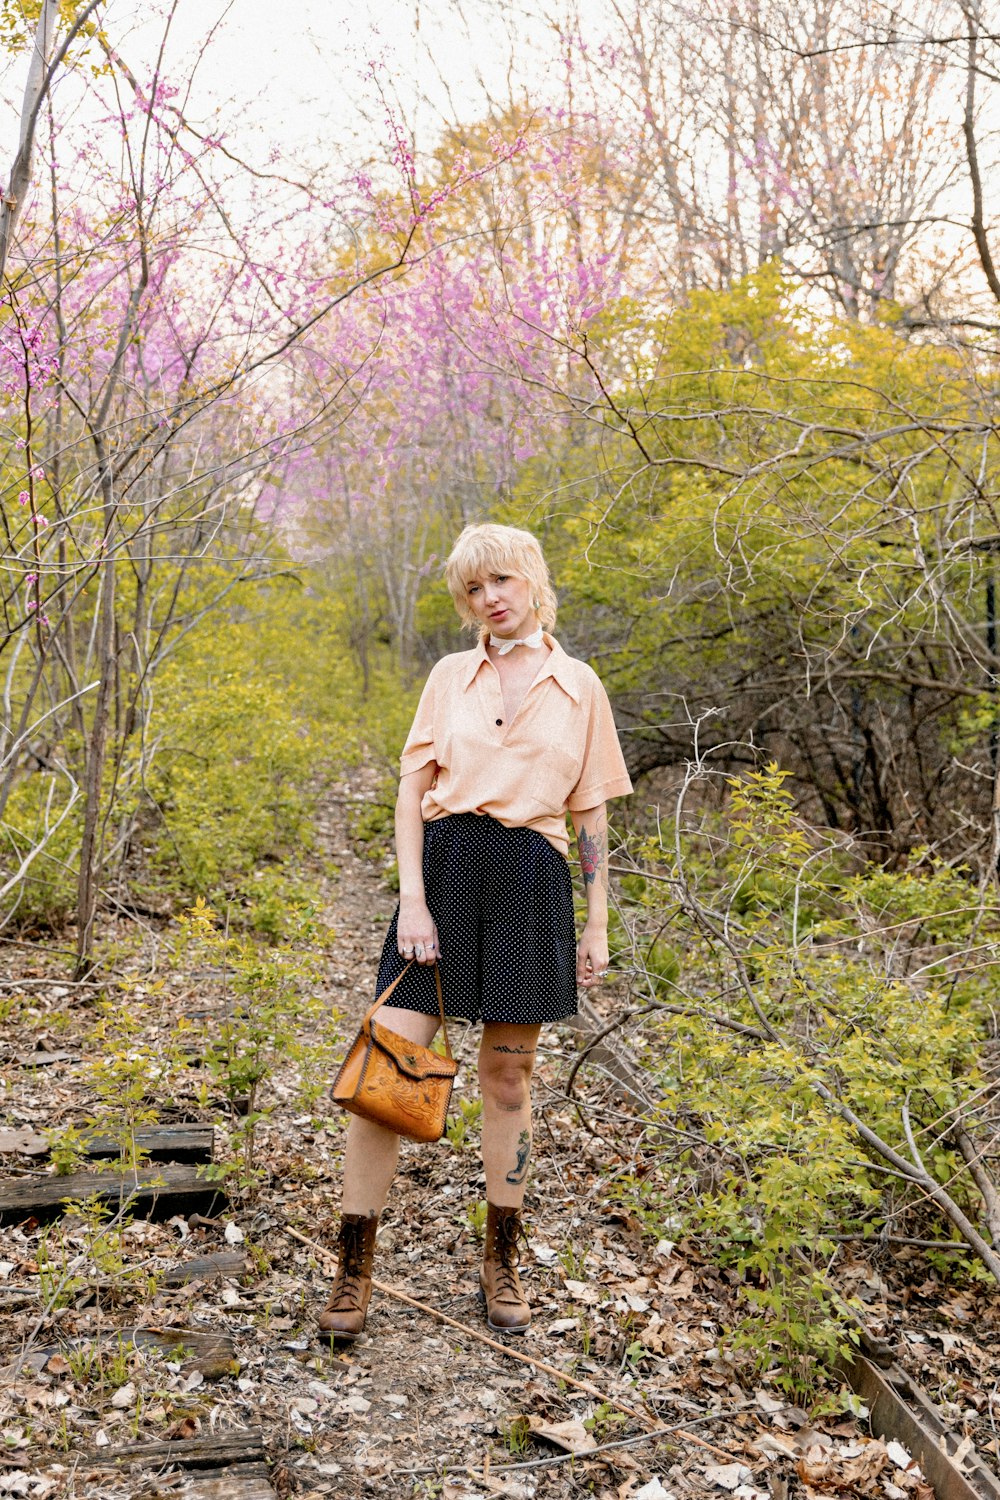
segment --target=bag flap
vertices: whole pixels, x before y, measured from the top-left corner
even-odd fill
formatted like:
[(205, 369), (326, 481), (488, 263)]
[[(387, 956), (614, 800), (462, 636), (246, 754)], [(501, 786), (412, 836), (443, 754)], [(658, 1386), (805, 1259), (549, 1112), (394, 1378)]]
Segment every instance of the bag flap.
[(373, 1045), (392, 1059), (400, 1072), (417, 1081), (429, 1078), (454, 1078), (458, 1066), (454, 1058), (442, 1057), (428, 1049), (380, 1026), (374, 1019), (369, 1022)]

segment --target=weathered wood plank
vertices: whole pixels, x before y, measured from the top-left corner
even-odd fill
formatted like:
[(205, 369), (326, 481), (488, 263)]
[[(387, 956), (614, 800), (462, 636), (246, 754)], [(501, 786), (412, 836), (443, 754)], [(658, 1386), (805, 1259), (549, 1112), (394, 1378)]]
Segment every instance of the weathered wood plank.
[(241, 1252), (226, 1251), (207, 1255), (176, 1264), (157, 1276), (159, 1283), (166, 1286), (180, 1286), (195, 1280), (227, 1277), (240, 1278), (246, 1274), (246, 1258)]
[(65, 1212), (64, 1200), (81, 1200), (95, 1196), (116, 1210), (124, 1198), (134, 1197), (133, 1211), (136, 1216), (151, 1219), (167, 1219), (176, 1214), (189, 1214), (196, 1211), (210, 1215), (225, 1209), (227, 1200), (219, 1184), (205, 1181), (196, 1166), (165, 1164), (140, 1169), (137, 1174), (91, 1173), (86, 1171), (11, 1181), (0, 1185), (0, 1224), (18, 1223), (30, 1217), (48, 1223)]
[[(206, 1163), (212, 1160), (214, 1149), (214, 1128), (210, 1125), (184, 1123), (146, 1127), (135, 1132), (136, 1145), (150, 1160), (183, 1163)], [(0, 1154), (27, 1155), (34, 1157), (47, 1156), (50, 1149), (48, 1137), (29, 1128), (10, 1129), (2, 1128), (0, 1132)], [(79, 1151), (83, 1156), (93, 1159), (114, 1159), (120, 1155), (121, 1143), (112, 1136), (96, 1131), (79, 1143)]]
[(139, 1327), (124, 1330), (121, 1335), (124, 1342), (139, 1348), (150, 1348), (169, 1357), (180, 1353), (184, 1370), (199, 1370), (207, 1381), (239, 1373), (239, 1366), (233, 1338), (226, 1334), (174, 1328), (164, 1329)]
[[(116, 1350), (121, 1347), (154, 1350), (170, 1359), (178, 1358), (185, 1372), (199, 1371), (207, 1381), (239, 1373), (239, 1365), (233, 1339), (226, 1334), (179, 1328), (161, 1329), (147, 1326), (126, 1328), (108, 1333), (96, 1341), (83, 1338), (63, 1341), (56, 1345), (33, 1348), (17, 1365), (18, 1370), (42, 1371), (54, 1356), (66, 1357), (71, 1351), (99, 1345), (101, 1349)], [(167, 1447), (174, 1449), (181, 1445), (171, 1442)]]
[[(195, 1280), (209, 1280), (226, 1278), (241, 1279), (245, 1277), (247, 1268), (246, 1257), (238, 1251), (225, 1251), (181, 1262), (160, 1271), (150, 1266), (150, 1273), (159, 1285), (173, 1287), (186, 1285)], [(40, 1294), (37, 1286), (10, 1285), (0, 1284), (0, 1313), (32, 1305), (38, 1301)], [(112, 1277), (102, 1277), (90, 1283), (91, 1288), (101, 1290), (120, 1287), (120, 1280)]]
[(967, 1454), (959, 1465), (952, 1456), (960, 1441), (946, 1426), (936, 1408), (923, 1391), (897, 1365), (881, 1371), (861, 1354), (842, 1367), (851, 1386), (868, 1403), (870, 1427), (878, 1435), (901, 1442), (915, 1458), (938, 1500), (1000, 1500), (1000, 1481), (974, 1451)]
[(0, 1155), (27, 1155), (36, 1156), (45, 1155), (48, 1151), (48, 1143), (45, 1137), (39, 1134), (29, 1127), (11, 1128), (0, 1128)]
[[(200, 1124), (155, 1125), (135, 1132), (136, 1146), (152, 1160), (179, 1163), (208, 1163), (213, 1159), (215, 1133), (213, 1126)], [(111, 1136), (96, 1133), (88, 1137), (83, 1149), (86, 1156), (95, 1159), (114, 1159), (120, 1155), (120, 1143)]]
[(265, 1465), (250, 1465), (238, 1464), (227, 1470), (217, 1470), (189, 1475), (182, 1480), (180, 1487), (169, 1492), (172, 1500), (179, 1496), (186, 1500), (277, 1500), (277, 1494), (270, 1482), (269, 1471)]
[(94, 1455), (103, 1465), (111, 1463), (132, 1468), (139, 1464), (152, 1466), (173, 1463), (185, 1468), (222, 1472), (231, 1465), (266, 1465), (262, 1430), (248, 1429), (243, 1431), (215, 1434), (210, 1436), (183, 1440), (132, 1444), (97, 1451)]
[(64, 1051), (33, 1051), (15, 1053), (15, 1059), (22, 1067), (34, 1069), (56, 1065), (65, 1062), (80, 1062), (80, 1054), (76, 1052)]

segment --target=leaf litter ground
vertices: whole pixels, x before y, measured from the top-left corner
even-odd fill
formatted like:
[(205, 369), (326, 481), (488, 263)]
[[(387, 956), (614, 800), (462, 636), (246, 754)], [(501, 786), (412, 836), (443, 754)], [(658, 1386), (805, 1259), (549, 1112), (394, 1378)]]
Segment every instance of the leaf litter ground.
[[(255, 1200), (217, 1216), (130, 1223), (114, 1275), (94, 1270), (63, 1307), (48, 1309), (52, 1272), (40, 1263), (44, 1230), (30, 1220), (0, 1230), (0, 1359), (8, 1371), (0, 1387), (0, 1495), (110, 1499), (185, 1494), (185, 1476), (157, 1451), (155, 1463), (114, 1464), (117, 1450), (141, 1444), (224, 1442), (259, 1432), (275, 1493), (305, 1496), (600, 1497), (605, 1500), (680, 1500), (684, 1497), (929, 1496), (903, 1448), (874, 1439), (852, 1417), (813, 1418), (719, 1350), (735, 1317), (735, 1289), (693, 1245), (644, 1228), (619, 1188), (656, 1166), (642, 1126), (596, 1069), (578, 1078), (577, 1103), (566, 1100), (564, 1083), (579, 1042), (570, 1028), (544, 1033), (536, 1081), (537, 1121), (526, 1276), (535, 1315), (530, 1334), (510, 1346), (601, 1390), (605, 1399), (578, 1390), (376, 1291), (363, 1339), (336, 1349), (313, 1331), (331, 1268), (288, 1230), (331, 1248), (345, 1119), (297, 1109), (291, 1069), (273, 1079), (274, 1110), (262, 1132), (258, 1157), (268, 1175)], [(475, 1205), (485, 1197), (475, 1127), (475, 1035), (459, 1031), (454, 1141), (403, 1149), (400, 1173), (379, 1230), (377, 1278), (472, 1330), (486, 1331), (478, 1298)], [(88, 989), (65, 983), (65, 967), (41, 949), (19, 949), (25, 1009), (0, 1032), (1, 1130), (39, 1132), (85, 1121), (94, 1111), (80, 1067), (92, 1018)], [(346, 815), (370, 790), (358, 780), (335, 788), (319, 831), (340, 875), (327, 881), (331, 941), (323, 968), (324, 997), (348, 1034), (369, 999), (381, 940), (394, 900), (379, 869), (352, 848)], [(158, 934), (120, 924), (104, 936), (117, 941), (134, 987), (163, 979), (146, 1042), (168, 1034), (195, 1001), (209, 1012), (219, 1001), (212, 974), (175, 967), (157, 976)], [(970, 1410), (962, 1360), (982, 1375), (986, 1355), (967, 1334), (975, 1310), (964, 1292), (962, 1332), (936, 1335), (920, 1288), (908, 1308), (871, 1267), (858, 1262), (885, 1303), (885, 1319), (928, 1318), (908, 1339), (952, 1360), (954, 1413)], [(166, 1286), (164, 1271), (182, 1261), (238, 1248), (246, 1254), (244, 1275)], [(184, 1089), (159, 1102), (161, 1119), (211, 1119), (197, 1057), (192, 1057)], [(49, 1171), (47, 1164), (0, 1136), (6, 1177)], [(71, 1216), (60, 1223), (57, 1241), (66, 1265), (86, 1247), (86, 1225)], [(224, 1340), (213, 1359), (194, 1347), (199, 1334)], [(136, 1328), (161, 1334), (137, 1348)], [(645, 1425), (617, 1408), (647, 1413)], [(670, 1431), (645, 1431), (657, 1419)]]

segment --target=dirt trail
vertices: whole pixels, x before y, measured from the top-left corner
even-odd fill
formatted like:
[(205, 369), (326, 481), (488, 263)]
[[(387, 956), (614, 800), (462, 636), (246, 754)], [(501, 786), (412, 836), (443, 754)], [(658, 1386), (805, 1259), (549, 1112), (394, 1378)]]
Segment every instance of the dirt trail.
[[(148, 1289), (123, 1277), (99, 1294), (87, 1284), (42, 1318), (46, 1255), (70, 1261), (84, 1243), (83, 1227), (71, 1218), (49, 1242), (31, 1222), (0, 1229), (0, 1304), (5, 1324), (0, 1357), (35, 1356), (0, 1391), (0, 1419), (8, 1446), (0, 1461), (0, 1494), (97, 1497), (231, 1494), (323, 1496), (487, 1496), (663, 1500), (731, 1494), (742, 1500), (824, 1492), (799, 1483), (803, 1463), (839, 1476), (839, 1493), (884, 1494), (895, 1466), (849, 1419), (817, 1428), (773, 1389), (752, 1381), (719, 1352), (724, 1326), (733, 1320), (733, 1288), (688, 1245), (671, 1243), (668, 1216), (652, 1234), (639, 1217), (643, 1201), (667, 1192), (639, 1126), (596, 1073), (582, 1076), (580, 1107), (564, 1098), (563, 1083), (579, 1040), (571, 1029), (544, 1032), (536, 1084), (536, 1154), (527, 1204), (531, 1252), (525, 1275), (536, 1317), (530, 1334), (513, 1346), (608, 1393), (603, 1403), (376, 1292), (365, 1336), (352, 1347), (334, 1350), (314, 1332), (314, 1315), (325, 1299), (330, 1269), (285, 1230), (290, 1226), (323, 1245), (333, 1244), (344, 1118), (321, 1103), (303, 1112), (290, 1065), (273, 1080), (276, 1108), (260, 1140), (268, 1179), (255, 1202), (216, 1218), (132, 1224), (124, 1238), (125, 1267), (153, 1273)], [(454, 1043), (462, 1060), (449, 1139), (429, 1148), (404, 1144), (400, 1173), (379, 1232), (376, 1276), (475, 1330), (484, 1328), (478, 1299), (476, 1206), (485, 1194), (478, 1154), (474, 1034), (459, 1027)], [(369, 1000), (383, 933), (395, 901), (377, 864), (358, 856), (349, 833), (349, 811), (371, 791), (362, 777), (332, 787), (318, 823), (322, 855), (340, 868), (326, 885), (331, 936), (319, 988), (348, 1033)], [(83, 995), (43, 976), (30, 989), (32, 1041), (19, 1026), (0, 1032), (0, 1068), (7, 1125), (32, 1128), (86, 1117), (91, 1105), (79, 1073), (90, 1017)], [(165, 1460), (114, 1467), (108, 1458), (129, 1444), (218, 1445), (258, 1434), (263, 1465), (230, 1472), (235, 1489), (197, 1489)], [(228, 1337), (234, 1358), (198, 1368), (190, 1353), (133, 1349), (86, 1364), (96, 1338), (137, 1326)], [(165, 1030), (190, 1006), (219, 1004), (212, 974), (164, 969), (154, 1009)], [(163, 1269), (179, 1261), (229, 1251), (247, 1255), (246, 1275), (169, 1287)], [(616, 1402), (682, 1428), (719, 1450), (714, 1455), (677, 1432), (654, 1440)], [(133, 960), (136, 992), (148, 996), (156, 981), (154, 934)], [(196, 1116), (202, 1073), (193, 1057), (177, 1112)], [(17, 1056), (38, 1043), (67, 1058), (27, 1070)], [(43, 1170), (38, 1160), (2, 1157), (19, 1174)], [(863, 1459), (856, 1486), (844, 1483), (849, 1463)]]

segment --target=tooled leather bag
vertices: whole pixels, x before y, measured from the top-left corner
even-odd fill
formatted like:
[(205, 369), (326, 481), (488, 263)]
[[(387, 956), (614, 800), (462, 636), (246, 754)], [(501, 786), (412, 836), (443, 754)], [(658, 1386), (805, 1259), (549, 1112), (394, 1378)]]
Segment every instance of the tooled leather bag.
[(458, 1064), (451, 1051), (445, 1018), (440, 972), (435, 962), (434, 971), (446, 1056), (442, 1056), (383, 1027), (375, 1019), (375, 1013), (388, 1000), (393, 990), (412, 966), (412, 960), (369, 1008), (334, 1082), (331, 1093), (334, 1101), (349, 1111), (410, 1139), (427, 1142), (437, 1140), (443, 1133)]

